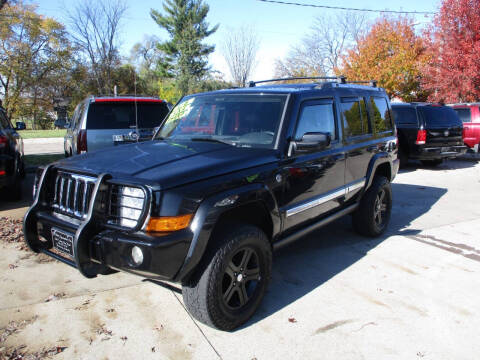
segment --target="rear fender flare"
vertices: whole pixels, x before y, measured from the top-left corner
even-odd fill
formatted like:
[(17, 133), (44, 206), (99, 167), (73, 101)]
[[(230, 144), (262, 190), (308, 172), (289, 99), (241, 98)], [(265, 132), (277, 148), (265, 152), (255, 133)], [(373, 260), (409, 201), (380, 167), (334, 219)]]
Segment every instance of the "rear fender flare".
[(390, 167), (390, 176), (388, 180), (391, 181), (391, 175), (393, 172), (392, 162), (388, 153), (383, 152), (383, 153), (376, 154), (371, 160), (368, 166), (367, 170), (366, 181), (366, 185), (365, 189), (368, 189), (371, 185), (373, 181), (373, 179), (378, 167), (383, 164), (387, 163)]
[[(271, 217), (273, 228), (273, 232), (272, 237), (279, 233), (281, 228), (281, 218), (277, 203), (271, 191), (264, 184), (250, 184), (248, 185), (226, 191), (212, 196), (203, 200), (200, 205), (191, 223), (190, 227), (194, 235), (184, 262), (181, 268), (175, 277), (173, 281), (180, 281), (188, 276), (200, 262), (206, 250), (210, 237), (219, 217), (225, 212), (240, 206), (255, 202), (259, 202), (265, 206)], [(227, 198), (236, 198), (233, 204), (222, 206), (218, 204)]]

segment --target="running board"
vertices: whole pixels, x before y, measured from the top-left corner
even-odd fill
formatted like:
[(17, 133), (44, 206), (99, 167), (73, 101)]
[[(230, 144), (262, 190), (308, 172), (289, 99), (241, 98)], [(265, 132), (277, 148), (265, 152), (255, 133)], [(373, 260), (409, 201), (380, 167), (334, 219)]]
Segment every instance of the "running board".
[(290, 244), (306, 235), (311, 232), (316, 230), (342, 217), (355, 211), (358, 207), (358, 203), (356, 203), (342, 210), (323, 219), (304, 228), (303, 228), (296, 232), (286, 237), (279, 240), (273, 244), (273, 249), (276, 250)]

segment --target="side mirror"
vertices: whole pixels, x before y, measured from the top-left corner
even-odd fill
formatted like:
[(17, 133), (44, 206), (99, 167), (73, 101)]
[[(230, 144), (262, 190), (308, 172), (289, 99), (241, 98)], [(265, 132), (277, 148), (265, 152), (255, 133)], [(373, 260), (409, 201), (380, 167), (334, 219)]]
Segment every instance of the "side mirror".
[(23, 122), (16, 122), (16, 126), (15, 130), (25, 130), (26, 128), (26, 124)]
[(291, 142), (291, 145), (296, 152), (307, 152), (320, 151), (325, 149), (329, 147), (331, 142), (331, 134), (322, 132), (310, 132), (303, 135), (301, 140)]

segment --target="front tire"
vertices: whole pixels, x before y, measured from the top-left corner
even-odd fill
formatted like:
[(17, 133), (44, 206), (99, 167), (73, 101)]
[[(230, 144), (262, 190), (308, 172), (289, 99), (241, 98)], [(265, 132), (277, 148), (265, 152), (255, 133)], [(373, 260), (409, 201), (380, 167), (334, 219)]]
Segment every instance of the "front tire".
[(272, 253), (270, 244), (265, 234), (257, 227), (250, 225), (235, 225), (217, 233), (211, 240), (214, 245), (203, 261), (199, 268), (189, 281), (182, 284), (182, 292), (185, 305), (189, 312), (198, 320), (210, 326), (221, 330), (230, 331), (245, 323), (254, 313), (260, 304), (265, 294), (271, 275)]
[(353, 213), (353, 224), (355, 231), (364, 236), (373, 237), (377, 237), (384, 233), (388, 225), (391, 216), (392, 198), (392, 194), (390, 182), (386, 177), (380, 176), (376, 176), (374, 179), (372, 184), (363, 196), (360, 202), (359, 208)]

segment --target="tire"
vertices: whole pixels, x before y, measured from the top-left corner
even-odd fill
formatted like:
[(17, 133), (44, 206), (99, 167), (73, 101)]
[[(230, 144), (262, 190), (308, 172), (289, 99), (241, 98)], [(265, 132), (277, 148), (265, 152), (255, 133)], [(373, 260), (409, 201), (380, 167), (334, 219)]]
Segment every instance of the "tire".
[(437, 166), (443, 163), (443, 159), (436, 159), (434, 160), (421, 160), (421, 162), (424, 166), (433, 167)]
[(398, 154), (398, 158), (400, 162), (400, 168), (404, 168), (407, 166), (408, 162), (408, 156), (406, 152), (401, 148), (403, 147), (399, 147)]
[(247, 321), (255, 312), (264, 297), (271, 275), (272, 254), (271, 247), (266, 235), (259, 228), (249, 225), (234, 225), (215, 234), (211, 240), (214, 245), (190, 280), (182, 284), (183, 299), (187, 309), (193, 317), (205, 324), (220, 330), (229, 331), (238, 327)]
[(392, 200), (392, 194), (390, 182), (386, 177), (380, 176), (376, 176), (374, 179), (372, 184), (363, 196), (360, 202), (359, 208), (353, 213), (353, 224), (355, 231), (361, 235), (371, 237), (377, 237), (384, 233), (388, 226), (391, 214)]
[(22, 179), (23, 163), (18, 161), (17, 159), (16, 172), (12, 184), (8, 186), (5, 190), (6, 190), (6, 198), (11, 201), (18, 201), (22, 199)]

